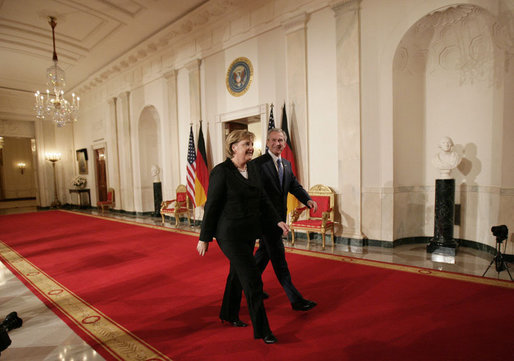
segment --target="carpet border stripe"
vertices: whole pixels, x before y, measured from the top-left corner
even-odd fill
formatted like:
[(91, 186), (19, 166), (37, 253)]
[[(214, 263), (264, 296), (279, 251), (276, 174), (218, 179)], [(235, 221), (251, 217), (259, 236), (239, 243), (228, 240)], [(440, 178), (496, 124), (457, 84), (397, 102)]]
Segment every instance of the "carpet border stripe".
[[(457, 273), (413, 266), (395, 264), (373, 260), (369, 260), (365, 259), (342, 255), (336, 255), (307, 250), (285, 247), (286, 252), (294, 254), (338, 261), (350, 262), (356, 264), (414, 273), (425, 275), (474, 283), (507, 288), (514, 289), (514, 282), (510, 281)], [(139, 222), (88, 214), (79, 212), (63, 210), (58, 210), (60, 211), (102, 219), (134, 225), (177, 233), (193, 236), (199, 236), (198, 232), (170, 228), (162, 226), (152, 225)]]
[[(514, 289), (514, 282), (477, 276), (437, 270), (413, 266), (395, 264), (373, 260), (369, 260), (365, 259), (342, 255), (336, 255), (307, 250), (298, 249), (285, 246), (286, 252), (306, 256), (345, 262), (349, 262), (356, 264), (414, 273), (425, 275), (474, 283), (507, 288)], [(199, 232), (189, 231), (142, 223), (97, 215), (88, 214), (79, 212), (63, 210), (59, 211), (81, 215), (128, 224), (150, 228), (192, 236), (198, 236)]]
[(364, 259), (341, 255), (336, 255), (321, 253), (313, 251), (297, 249), (286, 247), (286, 252), (289, 253), (344, 262), (381, 268), (419, 274), (423, 275), (455, 280), (500, 287), (514, 289), (514, 282), (506, 280), (500, 280), (471, 275), (455, 273), (413, 266), (395, 264), (373, 260)]
[(131, 361), (145, 360), (158, 361), (172, 361), (171, 359), (123, 327), (52, 278), (13, 249), (0, 240), (0, 255), (7, 265), (34, 290), (45, 300), (61, 312), (77, 327), (93, 340), (116, 360)]

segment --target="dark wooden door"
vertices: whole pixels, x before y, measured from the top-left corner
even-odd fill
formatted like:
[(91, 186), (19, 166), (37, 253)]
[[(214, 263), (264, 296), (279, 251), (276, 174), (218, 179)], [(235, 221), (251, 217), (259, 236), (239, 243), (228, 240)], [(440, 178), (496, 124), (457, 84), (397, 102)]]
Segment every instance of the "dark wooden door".
[(100, 148), (95, 150), (95, 161), (96, 175), (96, 179), (98, 194), (98, 201), (107, 201), (107, 181), (105, 161), (105, 148)]

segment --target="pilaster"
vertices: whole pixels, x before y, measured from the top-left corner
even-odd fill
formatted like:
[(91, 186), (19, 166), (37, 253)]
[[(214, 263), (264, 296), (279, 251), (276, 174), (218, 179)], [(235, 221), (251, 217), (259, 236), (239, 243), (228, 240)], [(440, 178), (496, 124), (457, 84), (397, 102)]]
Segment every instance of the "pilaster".
[[(165, 127), (164, 132), (166, 139), (163, 139), (162, 144), (166, 144), (165, 149), (179, 149), (178, 105), (178, 90), (177, 79), (178, 71), (174, 69), (164, 75), (166, 82), (166, 86), (168, 105), (168, 120), (164, 125)], [(171, 199), (169, 197), (174, 195), (176, 187), (180, 184), (180, 166), (179, 152), (173, 152), (165, 151), (164, 153), (163, 174), (163, 183), (164, 187), (163, 191), (164, 199)]]
[(296, 165), (299, 178), (305, 187), (309, 187), (308, 171), (309, 167), (309, 153), (308, 149), (309, 141), (308, 135), (307, 82), (307, 55), (306, 32), (306, 24), (308, 17), (306, 13), (303, 13), (287, 20), (282, 24), (286, 33), (286, 71), (287, 93), (286, 107), (289, 124), (289, 129), (293, 147), (296, 154)]
[(134, 183), (133, 176), (132, 153), (131, 135), (130, 114), (130, 107), (129, 98), (130, 92), (123, 92), (118, 97), (116, 104), (117, 115), (116, 119), (117, 123), (117, 137), (120, 142), (118, 145), (118, 155), (120, 171), (120, 195), (119, 200), (121, 209), (127, 211), (134, 211)]
[(338, 143), (338, 175), (340, 192), (338, 202), (342, 217), (341, 221), (343, 225), (343, 237), (354, 238), (358, 239), (363, 238), (362, 231), (362, 201), (361, 192), (362, 188), (361, 171), (361, 120), (360, 95), (361, 91), (360, 72), (360, 0), (345, 0), (341, 1), (334, 1), (331, 6), (335, 14), (336, 22), (336, 51), (337, 73)]

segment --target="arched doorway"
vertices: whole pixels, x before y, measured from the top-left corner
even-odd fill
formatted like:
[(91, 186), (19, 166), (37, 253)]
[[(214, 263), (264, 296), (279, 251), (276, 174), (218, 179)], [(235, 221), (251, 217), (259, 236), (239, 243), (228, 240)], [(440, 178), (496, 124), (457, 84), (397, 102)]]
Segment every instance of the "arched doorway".
[[(455, 149), (466, 158), (452, 174), (456, 181), (456, 201), (461, 204), (460, 226), (456, 226), (454, 234), (456, 238), (481, 241), (487, 234), (490, 226), (498, 214), (498, 209), (493, 209), (498, 202), (487, 188), (501, 183), (500, 172), (502, 153), (498, 129), (502, 129), (504, 122), (502, 95), (504, 91), (504, 71), (505, 51), (500, 48), (494, 31), (496, 19), (486, 10), (469, 4), (460, 4), (438, 9), (422, 18), (407, 31), (397, 48), (394, 59), (393, 80), (393, 124), (394, 194), (394, 239), (431, 236), (433, 232), (434, 181), (439, 176), (431, 163), (441, 137), (450, 136), (455, 144)], [(490, 219), (480, 220), (478, 209), (484, 210)]]
[(152, 171), (152, 166), (155, 165), (162, 169), (160, 153), (160, 123), (158, 113), (154, 106), (147, 106), (142, 111), (139, 120), (138, 132), (139, 136), (139, 157), (141, 194), (142, 208), (142, 212), (150, 212), (154, 210), (153, 184)]

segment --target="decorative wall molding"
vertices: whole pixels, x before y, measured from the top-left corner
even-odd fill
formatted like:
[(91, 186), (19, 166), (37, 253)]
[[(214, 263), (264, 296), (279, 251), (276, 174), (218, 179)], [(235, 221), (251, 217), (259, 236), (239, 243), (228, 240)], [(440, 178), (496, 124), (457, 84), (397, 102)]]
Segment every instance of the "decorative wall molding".
[(495, 19), (489, 12), (482, 8), (468, 4), (461, 4), (443, 7), (434, 11), (419, 20), (406, 35), (400, 44), (396, 53), (394, 63), (395, 71), (408, 72), (414, 74), (431, 73), (439, 68), (449, 72), (459, 72), (462, 83), (472, 83), (478, 80), (486, 80), (492, 85), (498, 85), (501, 81), (501, 77), (497, 75), (493, 78), (491, 74), (502, 74), (504, 65), (508, 67), (508, 62), (503, 62), (502, 57), (514, 57), (514, 20), (508, 16)]
[(8, 137), (14, 137), (35, 138), (35, 123), (31, 122), (12, 120), (0, 120), (0, 135)]
[(289, 34), (302, 29), (305, 29), (308, 19), (308, 14), (304, 13), (295, 16), (283, 22), (282, 25), (285, 28), (286, 34)]
[[(243, 41), (281, 26), (294, 14), (302, 14), (306, 16), (327, 6), (326, 2), (309, 2), (299, 5), (294, 2), (277, 4), (276, 0), (265, 0), (257, 2), (250, 1), (241, 3), (233, 0), (215, 0), (207, 2), (174, 23), (167, 27), (92, 75), (73, 90), (79, 93), (83, 99), (93, 89), (106, 84), (107, 80), (113, 80), (120, 76), (123, 81), (127, 81), (127, 74), (146, 63), (152, 64), (152, 73), (144, 78), (145, 82), (155, 80), (171, 69), (178, 69), (196, 58), (200, 59), (213, 54)], [(247, 18), (249, 27), (243, 31), (235, 31), (233, 23), (237, 20), (227, 21), (227, 19), (238, 19)], [(262, 16), (261, 8), (270, 8), (267, 12), (271, 17)], [(351, 2), (360, 2), (360, 0), (351, 0)]]

